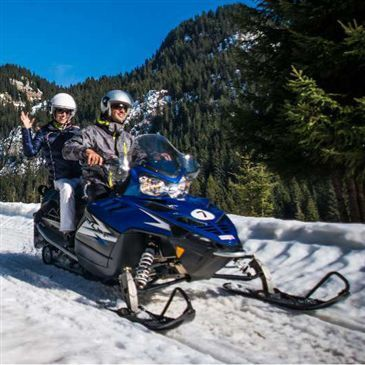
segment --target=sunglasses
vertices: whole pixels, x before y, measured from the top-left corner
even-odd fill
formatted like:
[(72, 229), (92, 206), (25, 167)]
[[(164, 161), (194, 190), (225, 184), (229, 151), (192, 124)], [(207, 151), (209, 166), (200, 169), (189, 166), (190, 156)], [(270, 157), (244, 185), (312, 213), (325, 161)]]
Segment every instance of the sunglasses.
[(120, 111), (124, 110), (122, 111), (127, 112), (129, 108), (127, 108), (129, 107), (123, 104), (114, 104), (110, 106), (112, 107), (110, 108)]
[(60, 114), (64, 113), (69, 114), (71, 114), (72, 111), (68, 109), (66, 109), (56, 108), (55, 111), (56, 113)]

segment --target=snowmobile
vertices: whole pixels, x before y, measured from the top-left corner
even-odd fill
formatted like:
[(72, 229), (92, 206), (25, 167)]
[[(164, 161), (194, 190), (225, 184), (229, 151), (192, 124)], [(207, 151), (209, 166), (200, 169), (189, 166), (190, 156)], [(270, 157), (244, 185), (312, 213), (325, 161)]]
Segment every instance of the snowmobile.
[[(45, 264), (52, 264), (106, 283), (110, 282), (119, 285), (125, 307), (117, 309), (109, 308), (124, 318), (140, 323), (150, 329), (158, 331), (174, 328), (194, 318), (195, 312), (188, 294), (180, 287), (175, 288), (161, 313), (153, 313), (140, 304), (141, 293), (157, 290), (180, 282), (216, 278), (230, 280), (222, 286), (228, 292), (269, 302), (281, 306), (299, 310), (319, 309), (333, 304), (349, 295), (349, 283), (339, 272), (330, 272), (304, 296), (296, 296), (285, 293), (274, 287), (269, 271), (256, 256), (245, 252), (235, 227), (228, 216), (205, 198), (195, 197), (189, 194), (190, 185), (199, 173), (199, 165), (193, 157), (180, 153), (163, 135), (147, 134), (136, 138), (132, 169), (126, 162), (115, 159), (102, 167), (114, 183), (114, 192), (106, 198), (87, 203), (82, 200), (78, 207), (80, 218), (72, 245), (65, 241), (59, 231), (59, 208), (56, 190), (40, 188), (43, 199), (40, 211), (35, 214), (35, 246), (42, 249), (42, 257)], [(341, 281), (342, 290), (328, 299), (313, 298), (313, 294), (334, 276)], [(179, 295), (184, 307), (179, 315), (170, 317), (166, 314), (175, 297)], [(262, 290), (247, 289), (242, 283), (255, 279), (261, 279)], [(237, 268), (237, 274), (225, 274), (218, 272), (230, 262)], [(126, 180), (122, 185), (117, 182)]]

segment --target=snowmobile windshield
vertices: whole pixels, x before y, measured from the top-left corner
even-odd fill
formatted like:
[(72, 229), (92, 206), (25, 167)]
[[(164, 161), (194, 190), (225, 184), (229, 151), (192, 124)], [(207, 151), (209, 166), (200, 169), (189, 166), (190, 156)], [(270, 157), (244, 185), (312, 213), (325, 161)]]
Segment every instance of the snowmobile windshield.
[(195, 178), (199, 172), (199, 165), (195, 159), (188, 155), (185, 155), (178, 151), (164, 136), (155, 134), (147, 134), (137, 137), (135, 140), (132, 156), (133, 164), (135, 166), (141, 166), (141, 165), (150, 170), (169, 177), (175, 178), (182, 175), (189, 179)]

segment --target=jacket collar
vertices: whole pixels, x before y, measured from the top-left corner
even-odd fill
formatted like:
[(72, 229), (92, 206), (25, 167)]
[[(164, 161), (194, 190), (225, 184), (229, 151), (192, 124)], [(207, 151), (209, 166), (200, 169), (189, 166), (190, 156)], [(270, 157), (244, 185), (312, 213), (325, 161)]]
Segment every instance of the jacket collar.
[(50, 123), (50, 128), (54, 130), (62, 131), (73, 126), (72, 123), (69, 122), (65, 124), (61, 124), (54, 120)]
[(123, 124), (122, 124), (105, 119), (97, 119), (96, 124), (100, 127), (106, 131), (110, 134), (118, 133), (119, 135), (124, 129)]

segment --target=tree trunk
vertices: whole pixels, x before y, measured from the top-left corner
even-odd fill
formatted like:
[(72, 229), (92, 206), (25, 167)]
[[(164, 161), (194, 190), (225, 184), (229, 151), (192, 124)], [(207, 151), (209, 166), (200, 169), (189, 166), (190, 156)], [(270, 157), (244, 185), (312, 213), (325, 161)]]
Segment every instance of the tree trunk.
[(358, 202), (358, 198), (357, 189), (354, 178), (348, 178), (350, 179), (346, 179), (348, 192), (349, 196), (350, 212), (350, 221), (353, 222), (360, 223), (361, 221), (361, 217), (360, 210)]
[(349, 222), (349, 217), (345, 202), (344, 195), (342, 180), (341, 176), (336, 175), (332, 177), (332, 181), (335, 193), (337, 200), (340, 218), (341, 223), (342, 222)]
[(361, 222), (365, 223), (365, 194), (364, 187), (365, 189), (364, 183), (362, 179), (358, 179), (356, 182), (357, 189), (358, 195), (357, 193), (358, 199), (358, 203), (360, 211), (361, 221)]

